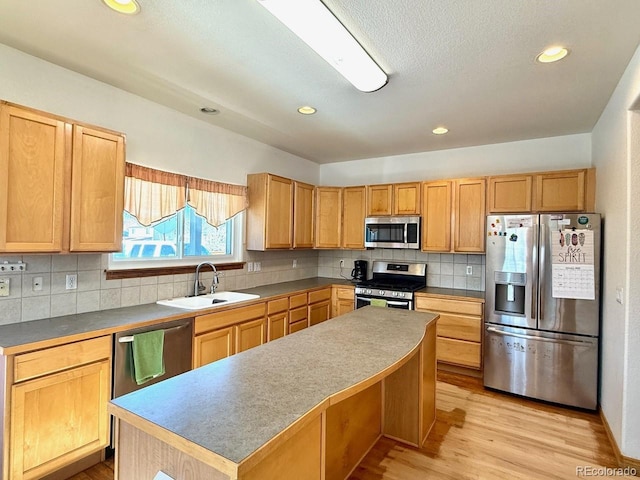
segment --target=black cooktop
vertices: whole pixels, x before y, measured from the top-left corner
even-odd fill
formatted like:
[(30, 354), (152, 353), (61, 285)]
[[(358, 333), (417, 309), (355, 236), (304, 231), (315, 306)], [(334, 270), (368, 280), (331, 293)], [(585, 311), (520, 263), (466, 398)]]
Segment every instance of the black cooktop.
[(419, 281), (377, 281), (372, 279), (367, 281), (357, 283), (356, 286), (363, 288), (372, 288), (386, 290), (390, 290), (411, 292), (419, 290), (426, 286), (425, 282)]

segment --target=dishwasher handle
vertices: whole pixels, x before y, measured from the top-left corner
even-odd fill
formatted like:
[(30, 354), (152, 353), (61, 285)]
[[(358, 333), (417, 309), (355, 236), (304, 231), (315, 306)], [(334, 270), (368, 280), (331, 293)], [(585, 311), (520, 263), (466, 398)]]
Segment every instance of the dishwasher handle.
[[(128, 336), (123, 336), (119, 338), (118, 337), (118, 342), (121, 343), (130, 343), (134, 341), (134, 336), (132, 335), (126, 335)], [(189, 326), (189, 324), (184, 324), (165, 329), (161, 329), (166, 333), (179, 329), (184, 328)], [(154, 330), (148, 330), (151, 331), (156, 331)], [(144, 333), (148, 333), (146, 332), (141, 332)]]

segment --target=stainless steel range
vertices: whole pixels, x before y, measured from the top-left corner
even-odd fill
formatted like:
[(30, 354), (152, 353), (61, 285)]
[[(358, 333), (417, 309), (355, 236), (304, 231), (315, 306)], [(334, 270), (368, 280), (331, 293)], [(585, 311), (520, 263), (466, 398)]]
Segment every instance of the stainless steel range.
[(360, 308), (371, 304), (373, 299), (377, 299), (372, 303), (391, 308), (414, 310), (414, 292), (426, 287), (426, 279), (427, 265), (423, 263), (405, 263), (381, 261), (374, 261), (372, 271), (373, 275), (371, 279), (356, 284), (355, 293), (356, 308)]

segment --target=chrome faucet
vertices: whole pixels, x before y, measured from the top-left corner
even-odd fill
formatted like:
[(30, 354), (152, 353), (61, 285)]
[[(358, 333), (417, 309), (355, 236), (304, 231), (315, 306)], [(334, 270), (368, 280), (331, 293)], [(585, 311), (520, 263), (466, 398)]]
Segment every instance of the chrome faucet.
[(199, 278), (200, 271), (201, 267), (207, 265), (211, 267), (213, 271), (213, 280), (210, 289), (210, 293), (213, 294), (218, 286), (219, 282), (218, 274), (217, 270), (215, 266), (212, 262), (201, 262), (196, 268), (195, 274), (194, 291), (194, 296), (198, 296), (205, 291), (205, 287)]

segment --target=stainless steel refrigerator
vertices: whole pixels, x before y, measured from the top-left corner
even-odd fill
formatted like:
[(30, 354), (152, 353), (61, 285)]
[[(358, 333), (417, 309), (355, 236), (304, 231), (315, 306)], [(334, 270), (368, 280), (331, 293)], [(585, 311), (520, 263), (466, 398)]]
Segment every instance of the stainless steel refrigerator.
[(601, 221), (599, 214), (577, 214), (510, 215), (491, 215), (487, 217), (486, 286), (484, 354), (484, 386), (537, 399), (588, 409), (596, 409), (598, 400), (599, 296)]

